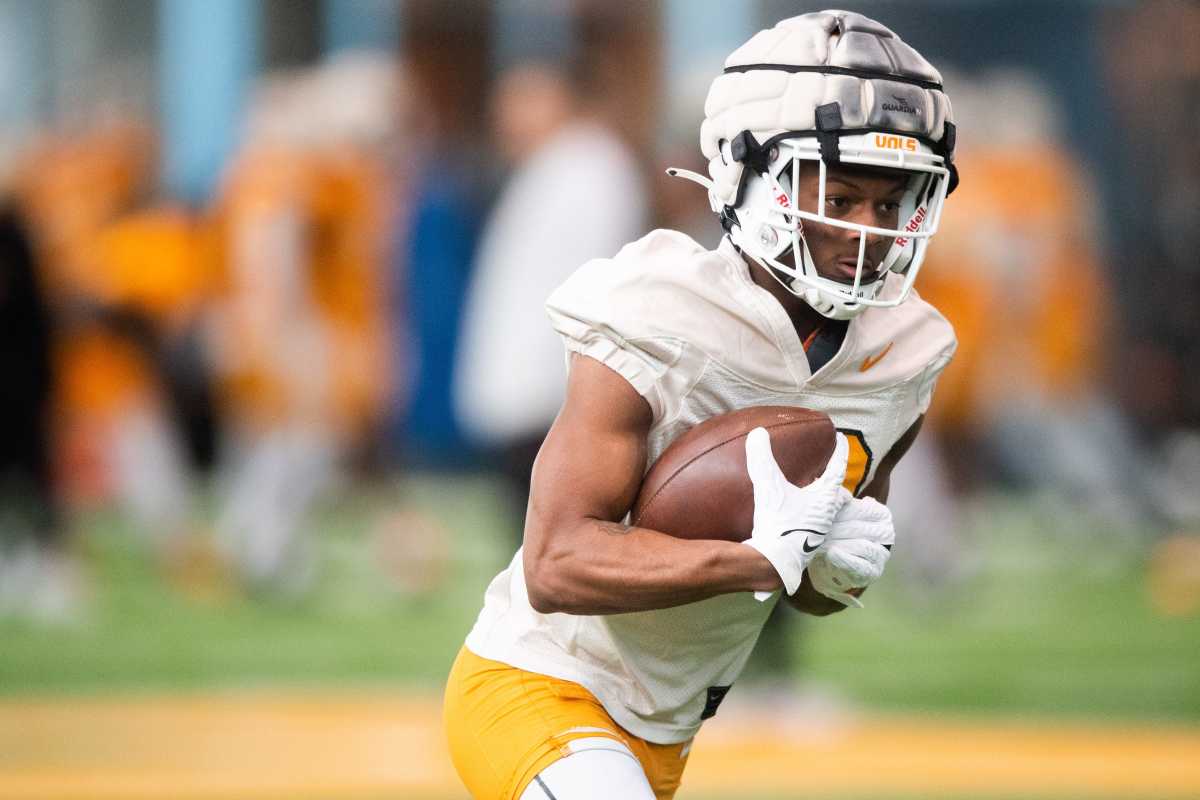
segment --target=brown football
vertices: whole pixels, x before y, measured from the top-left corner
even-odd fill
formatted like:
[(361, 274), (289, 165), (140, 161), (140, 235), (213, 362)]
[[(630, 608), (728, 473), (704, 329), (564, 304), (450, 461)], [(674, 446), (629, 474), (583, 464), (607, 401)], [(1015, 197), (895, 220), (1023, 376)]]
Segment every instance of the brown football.
[(678, 437), (651, 467), (645, 477), (632, 512), (632, 524), (689, 539), (718, 539), (739, 542), (749, 538), (753, 525), (753, 488), (746, 469), (745, 436), (756, 427), (766, 427), (771, 437), (772, 452), (789, 482), (806, 486), (823, 472), (835, 448), (836, 431), (831, 419), (823, 413), (798, 407), (767, 406), (742, 409), (706, 420)]

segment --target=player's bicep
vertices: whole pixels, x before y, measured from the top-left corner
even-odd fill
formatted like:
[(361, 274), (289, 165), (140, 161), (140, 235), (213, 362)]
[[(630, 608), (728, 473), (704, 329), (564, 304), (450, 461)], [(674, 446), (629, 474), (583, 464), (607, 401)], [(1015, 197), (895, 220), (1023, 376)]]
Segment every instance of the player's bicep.
[(576, 355), (571, 361), (565, 402), (539, 453), (534, 466), (525, 532), (526, 557), (535, 556), (546, 546), (548, 538), (568, 532), (586, 519), (620, 520), (635, 501), (644, 472), (647, 452), (647, 437), (652, 421), (650, 406), (623, 377), (592, 358)]

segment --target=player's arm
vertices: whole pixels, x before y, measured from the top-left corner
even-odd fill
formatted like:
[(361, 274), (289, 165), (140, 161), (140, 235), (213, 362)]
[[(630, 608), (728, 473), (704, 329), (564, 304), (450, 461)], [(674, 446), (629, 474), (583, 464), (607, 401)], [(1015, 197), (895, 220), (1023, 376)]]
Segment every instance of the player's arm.
[[(895, 466), (908, 451), (915, 440), (923, 424), (924, 416), (920, 416), (891, 448), (879, 465), (872, 481), (862, 493), (862, 496), (872, 497), (882, 503), (886, 503), (890, 488), (890, 477)], [(847, 606), (835, 599), (828, 597), (816, 591), (806, 573), (798, 591), (786, 599), (795, 608), (804, 613), (816, 616), (824, 616), (844, 610)]]
[(610, 614), (676, 606), (731, 592), (778, 589), (782, 581), (770, 562), (752, 548), (734, 542), (678, 539), (660, 532), (619, 524), (636, 499), (644, 473), (652, 417), (648, 404), (624, 378), (592, 358), (575, 355), (571, 361), (566, 400), (535, 461), (524, 538), (524, 571), (531, 605), (541, 613)]

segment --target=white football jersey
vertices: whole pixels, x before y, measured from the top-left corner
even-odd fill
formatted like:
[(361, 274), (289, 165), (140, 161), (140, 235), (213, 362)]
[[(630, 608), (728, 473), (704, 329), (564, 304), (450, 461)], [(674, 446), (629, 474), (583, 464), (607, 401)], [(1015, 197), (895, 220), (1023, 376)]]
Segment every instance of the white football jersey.
[[(569, 351), (595, 358), (626, 378), (652, 408), (647, 469), (677, 436), (708, 418), (748, 406), (791, 405), (823, 411), (847, 434), (852, 447), (846, 485), (857, 493), (869, 484), (881, 459), (927, 409), (936, 379), (957, 346), (950, 324), (914, 293), (896, 308), (869, 308), (850, 322), (839, 352), (813, 375), (802, 344), (781, 303), (750, 279), (750, 267), (726, 238), (715, 251), (706, 250), (681, 233), (659, 230), (622, 249), (614, 258), (589, 261), (549, 297), (546, 310)], [(529, 604), (520, 551), (487, 589), (484, 607), (465, 644), (478, 655), (583, 685), (596, 696), (617, 723), (638, 736), (655, 743), (678, 743), (692, 737), (742, 670), (774, 602), (758, 603), (749, 592), (723, 595), (687, 605), (655, 611), (593, 616), (536, 613)], [(898, 289), (899, 281), (890, 278), (880, 297)]]

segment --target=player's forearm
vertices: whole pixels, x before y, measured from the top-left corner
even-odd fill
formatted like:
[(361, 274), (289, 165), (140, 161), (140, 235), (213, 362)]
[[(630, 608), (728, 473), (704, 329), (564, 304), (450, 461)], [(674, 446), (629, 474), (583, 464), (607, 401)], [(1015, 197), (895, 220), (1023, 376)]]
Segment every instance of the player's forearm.
[(609, 614), (649, 610), (681, 605), (732, 592), (778, 589), (781, 581), (771, 564), (754, 549), (732, 542), (683, 540), (652, 530), (629, 527), (600, 520), (587, 520), (565, 535), (553, 536), (553, 546), (525, 551), (526, 580), (531, 602), (538, 611), (583, 614)]

